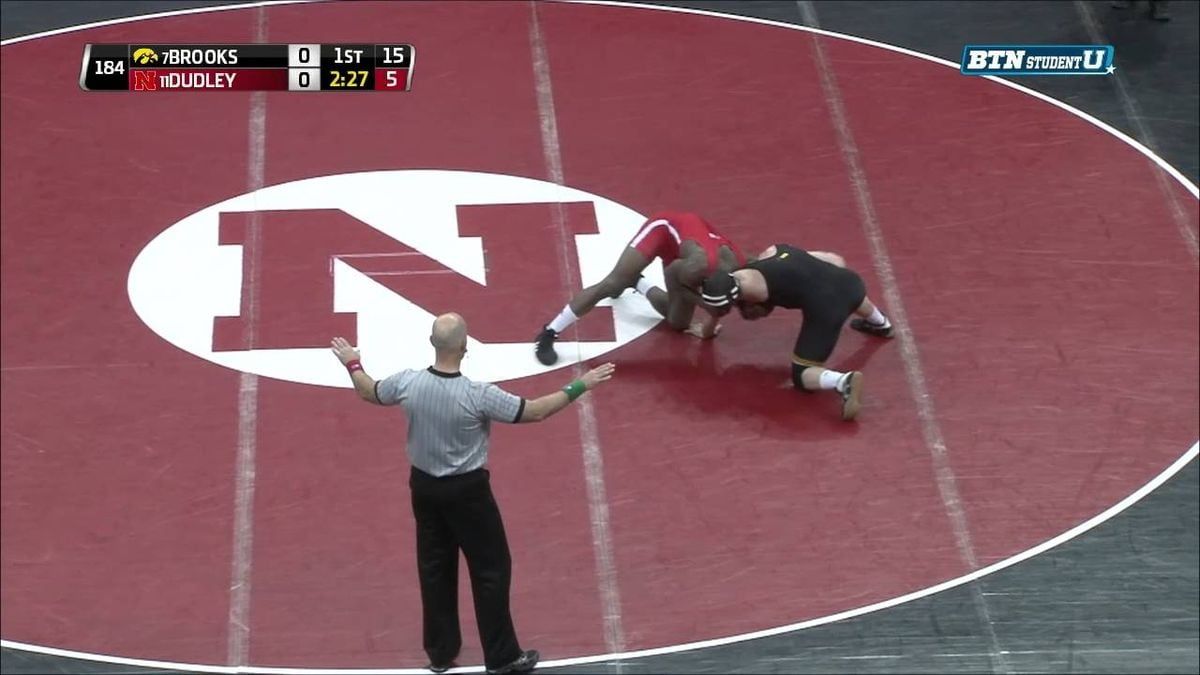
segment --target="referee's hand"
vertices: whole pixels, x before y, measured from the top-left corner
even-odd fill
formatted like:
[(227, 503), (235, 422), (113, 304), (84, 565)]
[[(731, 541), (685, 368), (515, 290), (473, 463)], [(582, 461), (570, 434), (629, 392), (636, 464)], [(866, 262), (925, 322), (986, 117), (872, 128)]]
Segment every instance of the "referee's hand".
[(348, 341), (341, 337), (334, 337), (331, 342), (331, 350), (344, 365), (351, 361), (360, 359), (360, 353)]
[(615, 372), (615, 365), (610, 362), (602, 365), (584, 374), (580, 379), (585, 385), (589, 391), (597, 387), (599, 384), (609, 380)]

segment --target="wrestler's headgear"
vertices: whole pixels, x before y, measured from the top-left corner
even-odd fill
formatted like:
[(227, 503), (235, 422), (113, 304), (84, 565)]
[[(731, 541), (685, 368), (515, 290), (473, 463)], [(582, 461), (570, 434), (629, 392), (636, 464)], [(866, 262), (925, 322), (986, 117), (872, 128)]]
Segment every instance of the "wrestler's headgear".
[(721, 272), (708, 277), (702, 284), (701, 297), (704, 304), (710, 307), (728, 311), (737, 303), (740, 297), (740, 288), (736, 278), (731, 273)]

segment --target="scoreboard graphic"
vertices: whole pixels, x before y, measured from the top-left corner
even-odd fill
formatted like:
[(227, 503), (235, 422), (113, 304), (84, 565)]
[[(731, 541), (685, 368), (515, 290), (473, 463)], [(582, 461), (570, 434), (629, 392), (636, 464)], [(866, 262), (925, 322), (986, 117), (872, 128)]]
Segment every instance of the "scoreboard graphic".
[(85, 46), (79, 86), (86, 91), (127, 91), (144, 92), (177, 91), (410, 91), (416, 52), (411, 44), (225, 44), (217, 45), (147, 44), (89, 44)]

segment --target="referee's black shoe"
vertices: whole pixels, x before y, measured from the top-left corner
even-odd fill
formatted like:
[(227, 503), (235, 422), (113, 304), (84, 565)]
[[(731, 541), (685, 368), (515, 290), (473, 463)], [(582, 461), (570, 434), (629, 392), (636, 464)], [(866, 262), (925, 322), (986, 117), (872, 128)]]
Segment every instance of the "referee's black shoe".
[(446, 672), (457, 665), (452, 661), (445, 664), (437, 664), (431, 663), (426, 666), (427, 669), (434, 673), (439, 674)]
[(559, 359), (554, 347), (554, 343), (558, 334), (547, 326), (538, 334), (535, 340), (535, 353), (538, 360), (544, 365), (553, 365)]
[(890, 322), (883, 326), (879, 326), (861, 318), (855, 318), (850, 323), (851, 329), (871, 335), (884, 338), (891, 338), (895, 335), (893, 326)]
[(536, 666), (540, 658), (540, 653), (536, 650), (526, 650), (517, 659), (506, 665), (493, 669), (489, 669), (485, 672), (489, 675), (502, 675), (523, 673), (527, 673), (533, 670)]

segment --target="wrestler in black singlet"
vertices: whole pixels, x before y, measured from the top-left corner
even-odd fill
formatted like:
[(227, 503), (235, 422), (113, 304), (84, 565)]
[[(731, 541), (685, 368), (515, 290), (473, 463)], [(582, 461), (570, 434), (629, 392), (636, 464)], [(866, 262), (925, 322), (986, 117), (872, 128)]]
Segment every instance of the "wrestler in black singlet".
[(866, 296), (865, 284), (856, 272), (817, 259), (804, 250), (785, 244), (775, 244), (776, 253), (772, 256), (749, 263), (743, 267), (759, 271), (765, 279), (768, 293), (767, 305), (801, 310), (804, 314), (803, 323), (793, 351), (793, 363), (800, 366), (820, 366), (827, 360), (836, 345), (844, 322), (861, 304)]

